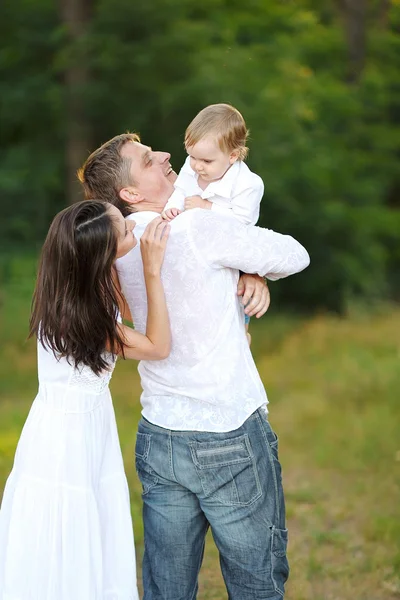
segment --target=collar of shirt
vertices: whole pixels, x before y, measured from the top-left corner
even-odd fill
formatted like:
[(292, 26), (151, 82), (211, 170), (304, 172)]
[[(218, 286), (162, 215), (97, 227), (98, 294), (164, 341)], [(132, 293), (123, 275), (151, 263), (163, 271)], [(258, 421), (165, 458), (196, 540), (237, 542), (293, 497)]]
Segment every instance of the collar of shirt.
[(127, 216), (127, 219), (132, 220), (133, 220), (139, 225), (146, 225), (152, 220), (156, 218), (162, 216), (158, 213), (153, 211), (137, 211)]
[[(211, 182), (207, 187), (202, 193), (201, 196), (205, 199), (210, 198), (214, 196), (218, 196), (229, 199), (232, 197), (232, 193), (233, 187), (237, 178), (239, 174), (241, 161), (237, 161), (231, 165), (231, 166), (226, 172), (221, 179)], [(192, 170), (194, 176), (197, 182), (199, 175)]]

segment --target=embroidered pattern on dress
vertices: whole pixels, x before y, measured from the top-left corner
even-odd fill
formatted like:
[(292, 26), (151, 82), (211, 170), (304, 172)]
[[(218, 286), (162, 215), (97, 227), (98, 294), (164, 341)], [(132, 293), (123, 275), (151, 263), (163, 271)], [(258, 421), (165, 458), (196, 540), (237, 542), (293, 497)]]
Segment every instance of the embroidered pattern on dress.
[(73, 387), (78, 387), (82, 389), (86, 389), (93, 393), (100, 394), (107, 388), (111, 379), (116, 360), (112, 358), (111, 354), (107, 353), (105, 357), (110, 366), (108, 370), (104, 370), (101, 374), (97, 375), (88, 367), (85, 365), (74, 369), (70, 379), (69, 385)]

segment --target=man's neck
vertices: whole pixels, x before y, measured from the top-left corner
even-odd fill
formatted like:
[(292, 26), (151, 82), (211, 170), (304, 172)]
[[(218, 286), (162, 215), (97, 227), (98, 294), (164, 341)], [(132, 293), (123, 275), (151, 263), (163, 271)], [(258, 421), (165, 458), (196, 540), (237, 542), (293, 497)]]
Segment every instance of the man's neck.
[(136, 204), (135, 209), (136, 207), (136, 212), (155, 212), (159, 214), (161, 214), (161, 213), (163, 209), (159, 207), (156, 203), (149, 202), (145, 201), (147, 202), (145, 204), (141, 203)]

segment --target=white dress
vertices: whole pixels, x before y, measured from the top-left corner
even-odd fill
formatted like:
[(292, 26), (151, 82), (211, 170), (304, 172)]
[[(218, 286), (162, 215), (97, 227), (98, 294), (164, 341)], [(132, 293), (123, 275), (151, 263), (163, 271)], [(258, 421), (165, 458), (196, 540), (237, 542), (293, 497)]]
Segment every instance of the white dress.
[(75, 369), (63, 358), (58, 360), (38, 343), (39, 392), (33, 403), (18, 444), (13, 468), (5, 487), (0, 513), (0, 600), (137, 600), (135, 554), (128, 487), (124, 470), (109, 385), (114, 365), (109, 356), (110, 369), (98, 377), (88, 368)]

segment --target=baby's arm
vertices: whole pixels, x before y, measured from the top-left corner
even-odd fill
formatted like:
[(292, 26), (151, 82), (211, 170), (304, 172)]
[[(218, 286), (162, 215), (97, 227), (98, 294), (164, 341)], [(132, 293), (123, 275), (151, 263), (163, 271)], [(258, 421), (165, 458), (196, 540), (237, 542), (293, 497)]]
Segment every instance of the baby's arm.
[(174, 191), (170, 197), (161, 214), (162, 218), (166, 220), (171, 220), (177, 216), (184, 208), (185, 195), (182, 189), (175, 187)]
[(184, 208), (185, 210), (189, 210), (195, 208), (211, 209), (212, 208), (212, 204), (213, 203), (208, 200), (201, 198), (201, 196), (197, 195), (192, 195), (194, 196), (189, 196), (185, 198), (184, 204)]
[(234, 216), (240, 221), (248, 225), (255, 225), (259, 218), (260, 204), (264, 191), (264, 186), (261, 178), (254, 174), (253, 184), (232, 197), (231, 202), (231, 207), (220, 206), (215, 201), (212, 205), (212, 210), (219, 213)]
[(191, 180), (190, 177), (190, 172), (186, 161), (179, 173), (174, 185), (175, 189), (164, 208), (164, 210), (161, 215), (165, 220), (172, 220), (185, 209), (185, 198), (189, 195), (187, 192), (190, 187)]

